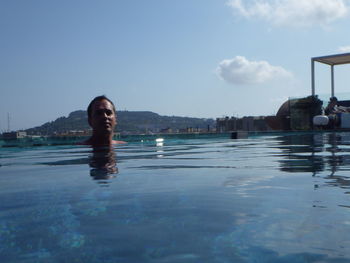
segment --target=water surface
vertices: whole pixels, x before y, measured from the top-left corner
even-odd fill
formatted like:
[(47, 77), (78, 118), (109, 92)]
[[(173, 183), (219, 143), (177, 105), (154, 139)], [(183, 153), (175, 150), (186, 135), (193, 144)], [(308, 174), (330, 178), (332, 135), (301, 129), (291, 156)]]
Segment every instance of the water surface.
[(93, 149), (83, 146), (53, 146), (0, 148), (0, 262), (234, 262), (350, 262), (349, 238), (350, 222), (349, 174), (350, 164), (350, 133), (320, 133), (314, 134), (256, 137), (239, 140), (221, 138), (191, 139), (165, 139), (162, 144), (151, 140), (144, 142), (134, 142), (111, 149)]

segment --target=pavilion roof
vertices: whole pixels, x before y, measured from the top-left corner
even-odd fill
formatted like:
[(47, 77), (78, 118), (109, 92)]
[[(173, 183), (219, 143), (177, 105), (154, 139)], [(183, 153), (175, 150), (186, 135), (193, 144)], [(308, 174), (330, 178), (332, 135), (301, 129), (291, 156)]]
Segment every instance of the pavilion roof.
[(312, 58), (313, 61), (315, 61), (326, 64), (331, 65), (337, 65), (346, 64), (350, 63), (350, 53), (345, 53), (343, 54), (339, 54), (326, 56), (316, 57)]

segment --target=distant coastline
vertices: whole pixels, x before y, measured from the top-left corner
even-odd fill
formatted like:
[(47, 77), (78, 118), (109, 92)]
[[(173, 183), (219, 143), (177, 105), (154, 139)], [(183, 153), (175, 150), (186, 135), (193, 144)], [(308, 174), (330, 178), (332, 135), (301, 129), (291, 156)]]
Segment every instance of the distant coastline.
[[(210, 119), (190, 117), (168, 116), (162, 116), (156, 113), (149, 111), (118, 111), (117, 118), (118, 123), (115, 133), (126, 135), (139, 134), (175, 133), (215, 132), (216, 122), (214, 119)], [(67, 117), (60, 117), (53, 121), (42, 124), (44, 125), (24, 130), (28, 135), (49, 136), (89, 136), (91, 132), (91, 129), (88, 123), (86, 111), (80, 110), (71, 112)]]

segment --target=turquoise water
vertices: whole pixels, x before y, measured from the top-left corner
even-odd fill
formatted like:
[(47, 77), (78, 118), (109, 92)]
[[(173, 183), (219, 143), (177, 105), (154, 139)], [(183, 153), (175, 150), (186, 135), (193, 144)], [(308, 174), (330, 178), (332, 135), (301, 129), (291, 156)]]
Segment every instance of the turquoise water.
[(254, 137), (240, 140), (232, 140), (225, 138), (187, 139), (166, 139), (158, 144), (153, 140), (133, 142), (110, 149), (93, 149), (83, 146), (0, 147), (0, 262), (150, 262), (350, 262), (350, 197), (350, 133), (319, 133), (299, 135)]

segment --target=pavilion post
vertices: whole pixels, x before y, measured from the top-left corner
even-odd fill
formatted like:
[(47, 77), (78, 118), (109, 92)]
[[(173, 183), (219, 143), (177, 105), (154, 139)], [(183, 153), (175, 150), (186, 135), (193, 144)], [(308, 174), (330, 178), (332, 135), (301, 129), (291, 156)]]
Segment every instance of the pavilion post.
[(331, 97), (334, 97), (334, 65), (331, 65)]
[(313, 75), (315, 74), (314, 70), (315, 72), (314, 67), (314, 59), (311, 59), (311, 90), (312, 96), (315, 96), (315, 76)]

